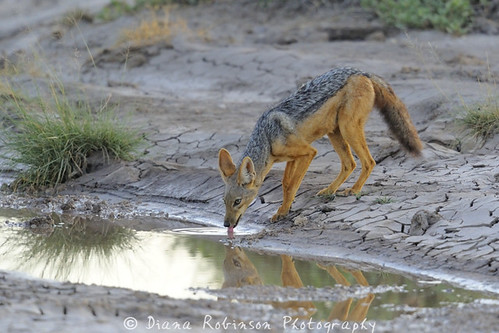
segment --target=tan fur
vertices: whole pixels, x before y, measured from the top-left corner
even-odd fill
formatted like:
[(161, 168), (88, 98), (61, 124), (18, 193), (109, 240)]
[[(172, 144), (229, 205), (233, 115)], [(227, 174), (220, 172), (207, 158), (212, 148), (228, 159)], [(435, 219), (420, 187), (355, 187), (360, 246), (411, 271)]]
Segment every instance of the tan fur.
[(361, 176), (351, 189), (345, 190), (344, 194), (359, 193), (368, 177), (374, 167), (375, 163), (368, 149), (364, 133), (364, 126), (374, 105), (375, 98), (373, 85), (369, 78), (362, 76), (352, 76), (348, 81), (346, 86), (332, 98), (325, 102), (321, 108), (296, 128), (296, 134), (289, 137), (285, 144), (277, 142), (272, 147), (274, 161), (288, 161), (285, 170), (282, 182), (283, 188), (283, 202), (276, 214), (272, 217), (272, 221), (276, 221), (288, 213), (297, 191), (312, 160), (318, 151), (309, 144), (327, 134), (342, 163), (340, 173), (328, 187), (320, 191), (318, 195), (333, 194), (357, 166), (349, 147), (354, 149), (362, 164)]
[(355, 168), (356, 164), (350, 148), (354, 150), (362, 164), (362, 168), (361, 173), (357, 181), (352, 188), (347, 189), (342, 193), (347, 195), (359, 193), (375, 165), (375, 162), (369, 151), (365, 137), (364, 126), (374, 105), (375, 97), (373, 85), (371, 80), (362, 76), (354, 76), (349, 79), (343, 96), (342, 107), (336, 109), (338, 122), (327, 134), (335, 150), (339, 156), (341, 161), (341, 168), (340, 172), (334, 181), (326, 188), (320, 191), (317, 195), (326, 195), (336, 193), (340, 185), (345, 181)]

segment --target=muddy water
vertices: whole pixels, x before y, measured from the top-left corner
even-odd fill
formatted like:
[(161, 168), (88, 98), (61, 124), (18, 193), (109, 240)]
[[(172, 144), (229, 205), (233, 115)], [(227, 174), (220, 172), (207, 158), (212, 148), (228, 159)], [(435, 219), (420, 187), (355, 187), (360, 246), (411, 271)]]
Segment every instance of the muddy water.
[(400, 290), (369, 294), (336, 302), (311, 300), (298, 303), (302, 307), (310, 308), (314, 318), (323, 320), (336, 318), (340, 319), (363, 320), (391, 319), (402, 313), (410, 312), (419, 307), (436, 307), (455, 302), (468, 302), (485, 297), (477, 292), (452, 287), (438, 281), (418, 281), (399, 275), (376, 271), (351, 270), (334, 265), (325, 266), (315, 262), (296, 260), (286, 255), (274, 256), (258, 254), (230, 245), (225, 236), (225, 229), (209, 228), (180, 229), (165, 231), (137, 231), (107, 220), (90, 217), (61, 216), (54, 214), (38, 216), (28, 211), (0, 209), (0, 269), (23, 272), (31, 276), (48, 279), (127, 288), (151, 292), (178, 298), (216, 298), (204, 292), (195, 292), (190, 288), (205, 288), (214, 289), (252, 285), (273, 285), (295, 287), (313, 286), (318, 288), (331, 287), (336, 285), (389, 286), (401, 286)]

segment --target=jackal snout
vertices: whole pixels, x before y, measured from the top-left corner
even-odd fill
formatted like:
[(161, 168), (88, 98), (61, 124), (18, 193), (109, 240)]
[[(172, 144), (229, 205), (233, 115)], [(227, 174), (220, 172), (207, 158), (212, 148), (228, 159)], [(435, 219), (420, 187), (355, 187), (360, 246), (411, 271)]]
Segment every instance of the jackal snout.
[(235, 227), (238, 225), (240, 218), (243, 215), (240, 215), (236, 218), (235, 219), (233, 215), (230, 215), (226, 214), (224, 220), (224, 227), (228, 227), (227, 228), (231, 227)]

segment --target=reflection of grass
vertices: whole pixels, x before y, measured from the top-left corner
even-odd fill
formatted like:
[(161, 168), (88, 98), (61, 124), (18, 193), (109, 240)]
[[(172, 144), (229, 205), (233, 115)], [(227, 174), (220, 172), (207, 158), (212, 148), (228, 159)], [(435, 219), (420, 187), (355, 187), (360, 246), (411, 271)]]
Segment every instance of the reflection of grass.
[[(71, 222), (67, 222), (61, 226), (55, 226), (49, 236), (34, 233), (29, 229), (21, 229), (1, 246), (9, 252), (19, 247), (23, 248), (20, 260), (20, 267), (27, 267), (44, 263), (43, 272), (53, 272), (55, 278), (64, 279), (77, 267), (95, 257), (101, 260), (111, 260), (114, 254), (133, 247), (137, 240), (134, 230), (112, 224), (111, 222), (75, 217)], [(52, 215), (57, 225), (60, 220), (60, 216)]]
[(11, 128), (4, 129), (4, 136), (5, 146), (9, 152), (8, 158), (15, 164), (21, 165), (26, 167), (13, 184), (13, 188), (39, 188), (43, 186), (53, 186), (79, 176), (85, 173), (87, 158), (92, 152), (101, 152), (104, 159), (114, 158), (118, 159), (129, 160), (133, 158), (133, 154), (141, 140), (139, 136), (127, 129), (112, 111), (106, 101), (99, 109), (95, 110), (86, 102), (72, 102), (67, 98), (63, 84), (56, 81), (50, 84), (50, 93), (48, 98), (39, 93), (35, 98), (23, 98), (19, 92), (11, 88), (0, 102), (0, 106), (3, 111), (3, 116), (10, 122)]

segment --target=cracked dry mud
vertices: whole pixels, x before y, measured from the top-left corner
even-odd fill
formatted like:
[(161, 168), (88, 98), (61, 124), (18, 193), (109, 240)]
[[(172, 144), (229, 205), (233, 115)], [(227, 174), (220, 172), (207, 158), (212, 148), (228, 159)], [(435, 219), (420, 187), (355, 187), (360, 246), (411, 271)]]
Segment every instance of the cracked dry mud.
[[(368, 144), (377, 164), (360, 197), (339, 197), (329, 200), (312, 195), (331, 181), (339, 169), (339, 160), (326, 138), (313, 144), (319, 151), (309, 170), (295, 200), (289, 218), (272, 225), (268, 220), (280, 204), (283, 165), (276, 165), (261, 188), (260, 197), (248, 210), (241, 223), (263, 230), (256, 236), (235, 237), (238, 244), (249, 248), (325, 261), (351, 260), (377, 267), (448, 280), (452, 283), (485, 290), (497, 295), (499, 291), (499, 143), (497, 135), (481, 145), (466, 137), (454, 123), (462, 104), (486, 99), (489, 90), (497, 89), (491, 77), (499, 77), (499, 37), (477, 33), (455, 38), (435, 31), (402, 33), (388, 30), (369, 13), (357, 7), (327, 6), (320, 9), (288, 5), (262, 10), (256, 3), (245, 1), (231, 5), (221, 2), (172, 9), (171, 16), (186, 22), (188, 27), (166, 42), (128, 46), (119, 43), (123, 29), (138, 25), (139, 17), (122, 17), (110, 23), (80, 22), (77, 28), (59, 24), (61, 15), (71, 8), (65, 2), (53, 0), (14, 10), (14, 0), (0, 3), (1, 28), (0, 47), (7, 58), (16, 63), (36, 48), (64, 81), (71, 97), (79, 98), (81, 91), (96, 103), (108, 96), (119, 112), (130, 117), (132, 125), (146, 133), (145, 155), (135, 162), (111, 164), (64, 185), (58, 196), (44, 199), (3, 195), (2, 206), (30, 206), (44, 211), (57, 210), (70, 199), (91, 193), (90, 201), (103, 202), (119, 217), (139, 212), (152, 212), (206, 224), (221, 225), (224, 209), (222, 203), (223, 184), (216, 168), (218, 150), (223, 146), (235, 156), (239, 156), (259, 115), (308, 79), (338, 65), (355, 66), (384, 76), (405, 103), (424, 143), (423, 157), (415, 160), (402, 152), (375, 110), (365, 128)], [(0, 316), (4, 326), (17, 333), (38, 325), (41, 331), (53, 331), (61, 327), (104, 332), (121, 329), (124, 314), (148, 313), (162, 315), (164, 319), (197, 320), (207, 308), (219, 318), (229, 312), (243, 320), (252, 316), (277, 321), (280, 314), (255, 305), (205, 301), (178, 300), (125, 290), (37, 281), (3, 271)], [(499, 329), (497, 304), (471, 304), (424, 311), (379, 324), (376, 331), (430, 332), (460, 328), (466, 331), (486, 332)], [(29, 88), (33, 79), (43, 86), (44, 78), (27, 73), (11, 78)], [(96, 12), (106, 1), (94, 1), (83, 5)], [(357, 170), (345, 185), (349, 185), (359, 175)], [(109, 210), (99, 209), (92, 213), (109, 214)], [(6, 170), (3, 180), (14, 176)]]

